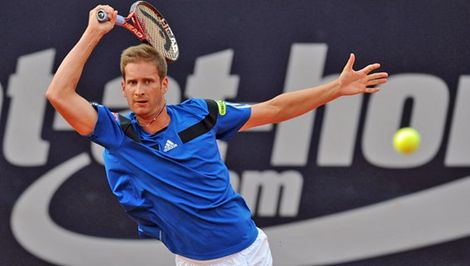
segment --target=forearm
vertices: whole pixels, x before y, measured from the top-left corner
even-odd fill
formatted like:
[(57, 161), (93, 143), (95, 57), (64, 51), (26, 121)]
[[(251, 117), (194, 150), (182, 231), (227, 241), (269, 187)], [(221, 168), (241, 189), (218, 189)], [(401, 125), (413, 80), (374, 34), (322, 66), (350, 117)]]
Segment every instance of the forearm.
[(338, 91), (339, 87), (339, 84), (336, 80), (316, 87), (284, 93), (268, 101), (268, 105), (273, 109), (276, 114), (272, 117), (273, 121), (270, 123), (276, 123), (291, 119), (313, 110), (339, 97)]
[(240, 130), (242, 131), (250, 128), (267, 124), (278, 123), (294, 118), (325, 104), (339, 97), (338, 90), (340, 85), (337, 80), (326, 84), (315, 87), (281, 94), (275, 97), (270, 100), (253, 105), (250, 118)]

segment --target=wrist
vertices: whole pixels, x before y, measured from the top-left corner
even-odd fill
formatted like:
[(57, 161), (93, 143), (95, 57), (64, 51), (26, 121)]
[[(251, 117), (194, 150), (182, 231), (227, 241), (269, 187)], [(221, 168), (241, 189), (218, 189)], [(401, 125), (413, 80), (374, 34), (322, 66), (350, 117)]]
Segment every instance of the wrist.
[(341, 95), (342, 97), (341, 92), (342, 84), (340, 80), (338, 79), (336, 79), (332, 81), (327, 85), (329, 85), (330, 97), (333, 99), (339, 98)]
[(88, 41), (93, 43), (97, 43), (102, 39), (105, 34), (106, 33), (103, 33), (99, 30), (95, 28), (91, 27), (87, 27), (84, 32), (82, 36), (82, 39), (84, 39)]

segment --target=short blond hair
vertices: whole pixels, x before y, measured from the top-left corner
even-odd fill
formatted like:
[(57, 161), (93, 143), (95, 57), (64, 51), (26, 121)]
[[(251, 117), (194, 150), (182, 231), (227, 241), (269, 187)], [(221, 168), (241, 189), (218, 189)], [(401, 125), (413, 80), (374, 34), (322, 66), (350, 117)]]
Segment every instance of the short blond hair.
[(143, 61), (146, 62), (154, 63), (157, 69), (160, 79), (162, 79), (167, 76), (167, 63), (165, 59), (156, 49), (151, 46), (147, 44), (140, 44), (138, 45), (129, 47), (123, 51), (121, 55), (120, 68), (122, 76), (125, 80), (125, 68), (127, 64), (131, 63), (135, 63)]

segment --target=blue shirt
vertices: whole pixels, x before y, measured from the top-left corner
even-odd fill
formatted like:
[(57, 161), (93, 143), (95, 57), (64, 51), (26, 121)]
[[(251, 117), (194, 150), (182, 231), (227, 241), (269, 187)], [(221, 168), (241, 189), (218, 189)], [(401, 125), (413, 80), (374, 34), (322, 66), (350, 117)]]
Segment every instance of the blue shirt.
[(249, 246), (257, 238), (257, 230), (249, 209), (239, 194), (234, 191), (230, 183), (229, 172), (220, 156), (216, 139), (228, 140), (244, 125), (251, 113), (250, 107), (218, 101), (215, 116), (211, 116), (207, 101), (200, 99), (190, 99), (180, 104), (166, 106), (171, 121), (166, 128), (152, 135), (145, 132), (139, 125), (133, 113), (129, 115), (132, 127), (140, 139), (140, 143), (126, 136), (119, 123), (119, 116), (104, 106), (97, 105), (98, 120), (90, 139), (105, 147), (104, 158), (107, 177), (111, 189), (127, 212), (138, 224), (138, 230), (141, 235), (159, 239), (174, 253), (190, 258), (202, 260), (218, 258), (238, 252)]

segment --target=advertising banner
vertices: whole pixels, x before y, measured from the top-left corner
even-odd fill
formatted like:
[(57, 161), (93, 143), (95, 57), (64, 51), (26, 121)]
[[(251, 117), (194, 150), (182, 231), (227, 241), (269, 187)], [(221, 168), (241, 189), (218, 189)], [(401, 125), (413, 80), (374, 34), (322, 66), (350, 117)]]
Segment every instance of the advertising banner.
[[(468, 251), (470, 244), (470, 91), (470, 2), (462, 0), (450, 1), (415, 1), (259, 0), (253, 1), (173, 0), (169, 1), (151, 1), (166, 17), (179, 44), (180, 58), (169, 66), (168, 102), (174, 104), (193, 97), (252, 104), (270, 99), (282, 93), (320, 85), (337, 78), (351, 53), (356, 55), (355, 70), (376, 62), (391, 76), (380, 92), (341, 98), (293, 120), (240, 133), (228, 143), (219, 142), (219, 149), (230, 171), (232, 187), (244, 197), (256, 222), (268, 235), (275, 265), (467, 265), (470, 258)], [(72, 130), (48, 102), (45, 93), (58, 66), (80, 37), (87, 25), (89, 11), (101, 3), (94, 1), (18, 1), (4, 2), (0, 14), (1, 58), (0, 77), (0, 265), (174, 265), (174, 256), (157, 240), (139, 240), (135, 224), (124, 212), (108, 186), (103, 165), (102, 149)], [(119, 59), (122, 50), (139, 42), (124, 28), (117, 27), (103, 38), (87, 63), (77, 90), (86, 100), (103, 104), (116, 111), (127, 111), (127, 104), (121, 93)], [(401, 127), (413, 127), (421, 134), (421, 145), (417, 151), (409, 155), (398, 154), (393, 147), (393, 135)], [(112, 1), (107, 3), (126, 16), (132, 2)]]

